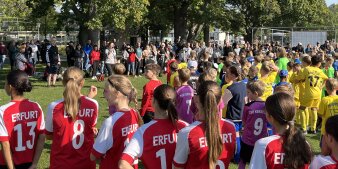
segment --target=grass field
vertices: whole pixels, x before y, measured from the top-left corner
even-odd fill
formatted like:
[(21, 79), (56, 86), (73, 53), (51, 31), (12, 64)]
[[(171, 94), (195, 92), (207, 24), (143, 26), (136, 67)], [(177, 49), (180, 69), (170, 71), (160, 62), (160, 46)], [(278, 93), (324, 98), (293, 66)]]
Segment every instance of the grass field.
[[(38, 79), (32, 78), (30, 79), (33, 84), (33, 88), (32, 92), (26, 94), (25, 96), (30, 99), (39, 103), (46, 114), (48, 104), (53, 101), (62, 98), (63, 86), (62, 88), (61, 82), (57, 82), (57, 86), (51, 88), (45, 87), (47, 86), (47, 82)], [(103, 92), (104, 82), (97, 82), (90, 79), (86, 79), (84, 87), (82, 91), (83, 94), (87, 94), (89, 89), (91, 85), (97, 86), (98, 90), (98, 94), (95, 98), (99, 103), (99, 110), (100, 108), (99, 114), (98, 123), (97, 127), (100, 129), (101, 123), (104, 119), (108, 117), (107, 103), (103, 96)], [(39, 162), (38, 168), (44, 169), (49, 167), (49, 158), (51, 143), (50, 141), (46, 141), (45, 146), (43, 153)], [(144, 77), (139, 77), (135, 78), (131, 77), (130, 79), (134, 86), (138, 92), (138, 98), (140, 104), (142, 95), (142, 88), (147, 81)], [(320, 137), (318, 133), (317, 135), (308, 135), (307, 139), (313, 149), (314, 154), (318, 154), (320, 152), (319, 143), (319, 139)], [(5, 83), (6, 75), (9, 70), (7, 66), (4, 70), (0, 70), (0, 88), (3, 89), (4, 83)], [(6, 95), (4, 90), (1, 90), (0, 91), (0, 105), (10, 102), (10, 97)], [(237, 165), (231, 163), (230, 169), (237, 169)], [(160, 79), (165, 83), (165, 78), (163, 77)], [(41, 66), (38, 70), (42, 71)]]

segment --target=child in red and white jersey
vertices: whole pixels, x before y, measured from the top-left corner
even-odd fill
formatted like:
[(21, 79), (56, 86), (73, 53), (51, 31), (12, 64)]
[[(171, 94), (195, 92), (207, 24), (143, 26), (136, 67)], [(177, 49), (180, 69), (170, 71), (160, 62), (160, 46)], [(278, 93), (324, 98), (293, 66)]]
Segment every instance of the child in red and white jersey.
[(234, 156), (236, 144), (236, 132), (234, 124), (227, 120), (221, 119), (218, 115), (218, 111), (217, 106), (221, 99), (221, 90), (217, 83), (212, 81), (206, 81), (199, 85), (196, 98), (194, 98), (195, 103), (199, 111), (197, 116), (199, 119), (187, 127), (181, 130), (178, 135), (175, 154), (173, 164), (175, 169), (185, 168), (186, 169), (195, 169), (199, 168), (204, 169), (213, 169), (216, 167), (221, 168), (228, 168), (230, 161)]
[(84, 84), (83, 71), (75, 67), (70, 67), (65, 72), (63, 76), (63, 84), (65, 87), (63, 94), (63, 99), (53, 102), (49, 106), (46, 121), (46, 130), (47, 138), (52, 140), (50, 160), (50, 169), (65, 169), (69, 168), (76, 169), (80, 169), (84, 168), (91, 169), (95, 169), (95, 162), (90, 161), (90, 154), (91, 148), (94, 142), (94, 136), (97, 132), (96, 125), (98, 113), (98, 105), (97, 101), (82, 95), (81, 90)]
[(338, 126), (337, 128), (338, 120), (338, 115), (336, 115), (328, 118), (326, 122), (325, 127), (326, 132), (323, 136), (322, 141), (322, 153), (314, 158), (310, 166), (310, 169), (337, 169), (338, 167), (338, 148), (337, 150), (338, 144)]
[(138, 129), (130, 142), (124, 151), (121, 159), (119, 167), (123, 169), (125, 168), (132, 167), (135, 158), (139, 158), (142, 160), (142, 164), (148, 169), (171, 169), (176, 145), (177, 138), (177, 134), (180, 130), (188, 125), (187, 123), (178, 119), (178, 115), (175, 106), (175, 102), (176, 94), (173, 88), (168, 85), (160, 85), (155, 89), (154, 94), (154, 99), (152, 100), (152, 104), (155, 110), (154, 120), (142, 126)]
[(114, 112), (103, 122), (98, 135), (92, 148), (90, 157), (93, 161), (97, 159), (100, 161), (100, 169), (114, 169), (118, 168), (118, 163), (121, 157), (122, 153), (124, 149), (128, 144), (134, 133), (138, 128), (142, 121), (140, 115), (133, 109), (129, 107), (130, 101), (136, 100), (136, 89), (132, 85), (128, 78), (120, 75), (111, 75), (108, 79), (105, 85), (104, 92), (104, 96), (107, 101), (109, 106), (113, 106), (115, 108), (115, 112)]
[(292, 96), (287, 93), (283, 92), (279, 92), (272, 95), (267, 98), (265, 106), (266, 110), (266, 117), (268, 121), (274, 128), (274, 130), (277, 135), (273, 135), (256, 141), (252, 156), (250, 165), (249, 169), (283, 169), (287, 168), (298, 169), (307, 169), (311, 161), (312, 155), (311, 149), (304, 136), (303, 133), (294, 126), (293, 121), (296, 112), (296, 108), (294, 100)]
[(19, 70), (10, 72), (7, 76), (7, 80), (5, 84), (5, 90), (7, 94), (11, 96), (11, 101), (8, 103), (0, 107), (0, 142), (2, 147), (0, 155), (0, 168), (14, 168), (19, 169), (36, 168), (40, 156), (43, 149), (45, 137), (44, 133), (45, 125), (43, 113), (40, 105), (25, 98), (23, 92), (29, 92), (33, 89), (26, 73)]

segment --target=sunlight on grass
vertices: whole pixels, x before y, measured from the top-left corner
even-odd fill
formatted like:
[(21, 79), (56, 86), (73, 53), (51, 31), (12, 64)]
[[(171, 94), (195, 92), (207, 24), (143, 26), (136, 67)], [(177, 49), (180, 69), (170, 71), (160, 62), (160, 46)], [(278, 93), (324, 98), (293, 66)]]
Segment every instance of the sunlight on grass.
[[(44, 112), (46, 113), (48, 104), (51, 102), (62, 98), (63, 89), (62, 85), (59, 80), (56, 87), (47, 87), (47, 82), (38, 79), (30, 78), (33, 84), (33, 88), (32, 92), (26, 94), (26, 97), (34, 101), (38, 102), (41, 106)], [(99, 128), (103, 120), (108, 117), (109, 113), (108, 112), (108, 108), (107, 103), (103, 96), (103, 91), (105, 82), (98, 82), (90, 79), (86, 79), (84, 88), (82, 89), (82, 93), (87, 94), (91, 85), (97, 86), (98, 90), (98, 94), (95, 98), (99, 103), (99, 114), (97, 127)], [(139, 107), (141, 104), (141, 100), (142, 98), (143, 86), (149, 81), (143, 77), (139, 77), (135, 78), (130, 76), (129, 78), (136, 89), (137, 89), (138, 95)], [(50, 146), (51, 142), (47, 141), (45, 144), (45, 148), (40, 159), (38, 168), (42, 168), (44, 169), (49, 167), (49, 160)], [(317, 135), (308, 135), (307, 138), (308, 141), (312, 147), (315, 154), (317, 154), (320, 152), (319, 143), (319, 139), (320, 137), (318, 133)], [(1, 90), (0, 91), (0, 105), (10, 102), (10, 97), (6, 95), (4, 90)], [(4, 84), (6, 75), (9, 70), (8, 68), (0, 71), (0, 87), (3, 89)], [(236, 169), (239, 167), (235, 164), (231, 164), (229, 168), (232, 169)], [(165, 78), (166, 76), (160, 78), (164, 83), (166, 82)]]

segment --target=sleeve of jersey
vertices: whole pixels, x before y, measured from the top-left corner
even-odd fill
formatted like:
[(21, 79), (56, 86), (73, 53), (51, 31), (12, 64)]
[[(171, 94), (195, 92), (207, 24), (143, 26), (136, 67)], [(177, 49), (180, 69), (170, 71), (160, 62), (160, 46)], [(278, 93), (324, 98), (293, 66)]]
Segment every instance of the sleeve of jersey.
[(320, 158), (319, 157), (321, 156), (316, 156), (311, 163), (309, 169), (320, 169), (320, 164), (319, 166), (320, 162)]
[(247, 114), (248, 108), (249, 107), (245, 106), (244, 107), (242, 118), (242, 122), (244, 126), (245, 125), (247, 118)]
[(38, 121), (38, 127), (37, 129), (39, 134), (43, 134), (45, 130), (45, 125), (44, 114), (39, 104), (38, 106), (40, 115)]
[(297, 77), (295, 78), (299, 81), (301, 81), (305, 80), (305, 74), (304, 76), (305, 72), (305, 71), (303, 68), (299, 73)]
[(326, 110), (326, 100), (324, 99), (322, 99), (320, 103), (318, 111), (318, 115), (323, 116), (325, 114)]
[(95, 113), (93, 119), (94, 117), (94, 122), (92, 127), (95, 127), (97, 123), (97, 121), (99, 110), (99, 105), (97, 101), (95, 99), (94, 102), (96, 106), (96, 108)]
[(111, 118), (109, 118), (105, 120), (100, 129), (100, 131), (97, 137), (93, 146), (92, 152), (91, 152), (96, 158), (100, 158), (112, 147), (113, 143), (113, 137), (112, 128), (113, 126)]
[(323, 80), (327, 80), (328, 78), (328, 77), (325, 73), (321, 72), (321, 77)]
[(45, 132), (47, 135), (51, 135), (53, 132), (53, 112), (54, 106), (52, 102), (48, 107), (48, 109), (46, 119), (45, 130), (46, 128)]
[(174, 157), (173, 164), (175, 167), (184, 168), (185, 165), (187, 161), (190, 149), (189, 151), (188, 132), (189, 134), (189, 132), (183, 129), (178, 133), (177, 140), (176, 148)]
[(262, 141), (263, 140), (258, 140), (255, 144), (254, 148), (250, 162), (249, 169), (267, 169), (265, 154), (266, 143), (265, 145)]
[(145, 116), (144, 115), (146, 111), (146, 107), (147, 109), (149, 102), (148, 104), (150, 97), (150, 95), (148, 90), (149, 90), (147, 86), (143, 89), (145, 90), (143, 96), (142, 103), (141, 116)]
[(0, 109), (0, 139), (1, 143), (2, 141), (6, 141), (10, 140), (8, 138), (8, 134), (7, 129), (5, 125), (5, 123), (3, 119), (4, 119), (3, 116), (4, 113), (3, 110)]
[(126, 161), (131, 165), (133, 165), (135, 159), (141, 157), (143, 149), (143, 135), (141, 131), (139, 129), (134, 135), (130, 142), (123, 152), (121, 159)]

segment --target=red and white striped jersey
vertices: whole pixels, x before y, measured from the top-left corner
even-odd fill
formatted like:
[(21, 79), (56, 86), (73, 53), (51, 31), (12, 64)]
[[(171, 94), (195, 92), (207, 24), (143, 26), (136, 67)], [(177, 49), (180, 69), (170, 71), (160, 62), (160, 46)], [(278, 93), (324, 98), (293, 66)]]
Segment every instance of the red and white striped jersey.
[[(176, 149), (173, 164), (174, 166), (187, 169), (193, 169), (200, 168), (207, 169), (209, 168), (208, 153), (207, 139), (205, 135), (205, 127), (206, 123), (201, 121), (196, 121), (180, 131), (178, 135)], [(224, 119), (220, 119), (219, 121), (221, 136), (223, 144), (222, 152), (217, 162), (216, 168), (223, 169), (228, 168), (230, 161), (234, 155), (236, 143), (236, 132), (234, 124), (230, 121)]]
[(122, 155), (123, 151), (138, 128), (139, 127), (138, 122), (140, 120), (138, 115), (136, 111), (132, 109), (128, 111), (117, 111), (104, 120), (101, 127), (98, 135), (93, 146), (91, 153), (97, 158), (101, 160), (100, 165), (100, 169), (113, 169), (118, 168), (118, 163)]
[(310, 168), (311, 169), (338, 169), (338, 160), (336, 159), (332, 156), (325, 156), (319, 155), (315, 157), (311, 163)]
[(142, 126), (137, 130), (132, 139), (124, 151), (121, 159), (126, 161), (133, 165), (135, 158), (140, 158), (145, 168), (150, 169), (171, 169), (177, 140), (177, 134), (180, 130), (188, 125), (186, 122), (179, 120), (176, 126), (173, 125), (170, 119), (155, 119), (150, 122)]
[[(274, 136), (271, 136), (260, 139), (255, 143), (254, 150), (252, 155), (250, 164), (249, 169), (283, 169), (287, 168), (283, 163), (285, 155), (284, 151), (282, 147), (282, 140), (281, 136), (277, 135), (272, 135)], [(305, 165), (299, 169), (307, 169), (309, 168), (309, 164)]]
[[(21, 101), (12, 101), (0, 107), (0, 142), (8, 141), (10, 143), (10, 147), (13, 161), (15, 165), (26, 163), (30, 163), (33, 161), (36, 145), (38, 138), (39, 134), (43, 134), (45, 127), (44, 115), (42, 110), (39, 104), (26, 99)], [(6, 165), (4, 158), (2, 153), (0, 153), (0, 165)]]
[(46, 121), (46, 134), (52, 136), (52, 140), (50, 160), (50, 169), (70, 168), (70, 166), (75, 169), (87, 168), (90, 169), (95, 169), (95, 162), (90, 160), (90, 154), (94, 141), (94, 133), (93, 128), (96, 126), (98, 113), (98, 104), (96, 100), (89, 98), (85, 96), (81, 96), (80, 100), (80, 104), (79, 111), (75, 120), (64, 110), (64, 101), (63, 99), (53, 102), (49, 105), (48, 110)]

